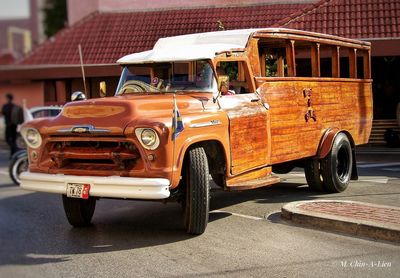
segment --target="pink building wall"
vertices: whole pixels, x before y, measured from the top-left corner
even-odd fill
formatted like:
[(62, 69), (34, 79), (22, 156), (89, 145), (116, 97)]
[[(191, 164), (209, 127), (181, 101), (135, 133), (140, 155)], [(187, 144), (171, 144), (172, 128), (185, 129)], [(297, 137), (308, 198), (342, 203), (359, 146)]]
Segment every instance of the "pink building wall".
[(67, 8), (68, 20), (68, 24), (71, 25), (73, 24), (84, 17), (93, 12), (99, 10), (99, 0), (67, 0)]
[(315, 2), (318, 0), (281, 0), (283, 1), (275, 0), (192, 0), (194, 1), (186, 0), (111, 0), (68, 0), (68, 20), (70, 25), (74, 24), (78, 20), (95, 11), (109, 12), (110, 11), (143, 11), (165, 9), (175, 9), (199, 7), (216, 6), (224, 7), (245, 5), (264, 4), (275, 4), (298, 3), (306, 3)]
[(0, 109), (6, 101), (5, 97), (7, 93), (13, 94), (14, 98), (14, 103), (22, 106), (24, 98), (26, 100), (26, 104), (28, 108), (36, 106), (44, 106), (44, 86), (43, 82), (30, 82), (32, 83), (18, 84), (0, 84)]
[[(6, 102), (6, 98), (5, 97), (7, 93), (12, 93), (14, 97), (13, 102), (18, 105), (23, 106), (23, 101), (25, 98), (27, 107), (30, 108), (36, 106), (42, 106), (44, 102), (44, 86), (43, 82), (31, 82), (33, 83), (17, 84), (3, 85), (2, 83), (0, 86), (0, 111), (2, 107)], [(0, 112), (0, 140), (2, 146), (6, 144), (4, 142), (5, 140), (5, 128), (4, 117)]]

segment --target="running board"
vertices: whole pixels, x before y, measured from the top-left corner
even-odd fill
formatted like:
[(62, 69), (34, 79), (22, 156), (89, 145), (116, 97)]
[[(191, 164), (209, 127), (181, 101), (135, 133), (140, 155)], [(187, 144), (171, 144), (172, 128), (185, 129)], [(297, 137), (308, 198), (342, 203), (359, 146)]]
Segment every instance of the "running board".
[(252, 189), (271, 185), (280, 182), (280, 178), (271, 174), (271, 167), (266, 167), (251, 173), (249, 173), (228, 179), (224, 189), (230, 191), (236, 191)]

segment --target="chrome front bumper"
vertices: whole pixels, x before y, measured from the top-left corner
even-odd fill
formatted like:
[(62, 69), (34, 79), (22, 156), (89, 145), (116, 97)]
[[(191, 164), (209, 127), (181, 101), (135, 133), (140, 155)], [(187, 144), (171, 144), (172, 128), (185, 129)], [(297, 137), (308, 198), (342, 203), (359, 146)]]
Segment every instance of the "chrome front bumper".
[(110, 176), (105, 177), (95, 176), (81, 176), (57, 174), (49, 174), (39, 173), (23, 172), (20, 176), (22, 188), (27, 190), (62, 194), (66, 194), (67, 183), (82, 183), (91, 185), (89, 195), (96, 197), (122, 198), (131, 199), (164, 199), (170, 196), (169, 186), (171, 182), (167, 179), (161, 178), (141, 178)]

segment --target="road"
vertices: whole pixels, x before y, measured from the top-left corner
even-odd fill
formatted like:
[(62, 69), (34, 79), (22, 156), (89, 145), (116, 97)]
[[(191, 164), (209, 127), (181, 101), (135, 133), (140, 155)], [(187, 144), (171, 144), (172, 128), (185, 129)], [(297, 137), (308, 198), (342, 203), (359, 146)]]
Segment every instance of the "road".
[(309, 191), (305, 184), (304, 174), (298, 169), (288, 175), (282, 175), (283, 181), (271, 187), (249, 191), (232, 193), (213, 188), (212, 192), (210, 221), (205, 234), (195, 237), (186, 235), (182, 228), (180, 206), (174, 203), (104, 200), (100, 200), (97, 204), (92, 227), (78, 229), (70, 227), (65, 218), (60, 196), (49, 194), (24, 191), (11, 183), (7, 173), (7, 156), (3, 150), (0, 154), (0, 277), (176, 277), (187, 276), (204, 277), (208, 276), (257, 277), (397, 277), (400, 272), (400, 245), (296, 226), (281, 220), (278, 213), (283, 204), (292, 201), (318, 199), (337, 199), (361, 201), (387, 205), (400, 206), (400, 154), (358, 154), (360, 180), (352, 183), (345, 192), (338, 194), (319, 194)]

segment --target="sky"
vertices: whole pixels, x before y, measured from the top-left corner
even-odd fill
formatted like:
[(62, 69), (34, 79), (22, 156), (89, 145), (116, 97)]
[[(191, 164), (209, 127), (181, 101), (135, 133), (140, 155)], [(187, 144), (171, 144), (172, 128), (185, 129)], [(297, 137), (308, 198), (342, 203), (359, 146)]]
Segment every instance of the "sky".
[(9, 19), (18, 19), (29, 18), (30, 12), (29, 13), (30, 7), (30, 1), (28, 0), (0, 0), (0, 20)]

